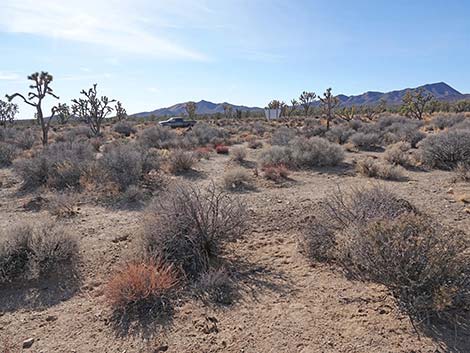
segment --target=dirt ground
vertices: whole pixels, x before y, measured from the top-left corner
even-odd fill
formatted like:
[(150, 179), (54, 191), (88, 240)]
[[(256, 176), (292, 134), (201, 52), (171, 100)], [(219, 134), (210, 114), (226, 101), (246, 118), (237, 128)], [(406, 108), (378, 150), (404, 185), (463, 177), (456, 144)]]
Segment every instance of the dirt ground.
[[(128, 260), (138, 243), (143, 216), (142, 211), (120, 211), (84, 204), (79, 206), (78, 216), (65, 220), (79, 239), (81, 247), (80, 282), (73, 281), (69, 283), (50, 281), (0, 289), (0, 340), (16, 343), (32, 338), (34, 342), (28, 352), (245, 352), (470, 352), (470, 337), (469, 332), (437, 330), (417, 334), (407, 317), (399, 312), (386, 290), (381, 286), (348, 280), (338, 269), (325, 265), (312, 265), (297, 250), (296, 239), (312, 209), (313, 204), (339, 186), (345, 189), (355, 186), (382, 183), (443, 222), (464, 230), (470, 229), (470, 216), (460, 195), (470, 195), (470, 185), (452, 182), (452, 173), (439, 171), (406, 171), (407, 182), (378, 181), (354, 175), (351, 161), (359, 154), (348, 153), (346, 163), (336, 168), (291, 172), (289, 181), (280, 186), (255, 176), (256, 190), (238, 194), (246, 203), (249, 213), (249, 229), (241, 239), (226, 249), (224, 256), (232, 262), (239, 284), (238, 298), (232, 306), (222, 308), (209, 306), (194, 299), (177, 302), (173, 315), (164, 321), (117, 328), (111, 321), (111, 313), (104, 301), (103, 291), (105, 283), (117, 265)], [(18, 192), (19, 182), (8, 168), (0, 171), (0, 226), (5, 227), (26, 219), (46, 220), (51, 217), (47, 210), (26, 210), (23, 205), (38, 196), (48, 198), (47, 194), (22, 194)], [(205, 186), (212, 181), (219, 183), (224, 171), (232, 164), (228, 157), (212, 153), (210, 160), (201, 160), (196, 167), (199, 172), (189, 177), (171, 177)], [(259, 151), (250, 150), (246, 167), (254, 174), (253, 164)]]

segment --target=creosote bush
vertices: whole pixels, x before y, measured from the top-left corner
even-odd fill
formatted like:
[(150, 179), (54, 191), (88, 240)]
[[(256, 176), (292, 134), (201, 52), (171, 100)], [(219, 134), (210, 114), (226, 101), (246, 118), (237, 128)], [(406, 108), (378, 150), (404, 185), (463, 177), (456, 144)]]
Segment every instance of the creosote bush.
[(62, 273), (75, 264), (78, 257), (78, 244), (71, 234), (65, 227), (47, 222), (43, 223), (24, 223), (8, 229), (3, 229), (0, 235), (0, 282), (9, 282), (19, 280), (27, 280), (40, 278), (48, 275), (52, 273)]
[(296, 167), (303, 168), (309, 168), (329, 166), (335, 166), (344, 160), (344, 152), (342, 148), (336, 144), (334, 144), (325, 139), (317, 137), (313, 137), (308, 139), (302, 138), (295, 139), (289, 146), (291, 150), (291, 157)]
[(177, 272), (172, 265), (167, 265), (162, 262), (152, 261), (140, 262), (126, 264), (116, 272), (107, 285), (105, 292), (108, 303), (114, 311), (122, 313), (127, 312), (147, 313), (156, 311), (161, 312), (166, 310), (169, 303), (169, 297), (171, 293), (177, 286), (179, 281)]
[(189, 186), (178, 185), (167, 193), (159, 197), (148, 209), (143, 237), (143, 253), (148, 258), (160, 259), (166, 263), (171, 264), (187, 278), (195, 279), (201, 274), (209, 270), (210, 264), (217, 260), (222, 246), (225, 242), (233, 241), (241, 235), (245, 228), (245, 209), (243, 204), (237, 199), (211, 185), (206, 189), (199, 189)]
[(470, 130), (457, 130), (455, 131), (443, 132), (438, 134), (429, 136), (420, 143), (419, 147), (420, 153), (420, 157), (423, 163), (428, 166), (434, 168), (446, 170), (450, 170), (456, 167), (460, 163), (470, 163)]
[(407, 201), (380, 187), (369, 189), (357, 189), (348, 194), (339, 191), (317, 204), (315, 213), (299, 240), (301, 251), (315, 261), (331, 261), (337, 263), (351, 276), (357, 279), (377, 282), (386, 285), (402, 310), (408, 314), (412, 320), (446, 319), (455, 322), (470, 309), (469, 238), (467, 234), (444, 227), (420, 212)]

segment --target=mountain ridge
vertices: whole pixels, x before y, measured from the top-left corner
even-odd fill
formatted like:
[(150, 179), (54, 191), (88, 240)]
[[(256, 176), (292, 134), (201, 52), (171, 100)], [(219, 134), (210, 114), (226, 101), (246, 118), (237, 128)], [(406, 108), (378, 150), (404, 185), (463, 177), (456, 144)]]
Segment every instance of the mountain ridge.
[[(347, 107), (355, 105), (357, 106), (366, 105), (374, 105), (379, 104), (381, 100), (386, 100), (388, 105), (398, 105), (402, 103), (403, 98), (408, 91), (415, 91), (422, 88), (426, 93), (432, 94), (434, 98), (440, 101), (446, 101), (450, 102), (467, 99), (470, 99), (470, 94), (463, 94), (444, 82), (438, 82), (420, 86), (413, 88), (408, 88), (386, 92), (372, 91), (368, 91), (358, 95), (352, 95), (348, 96), (343, 94), (338, 94), (337, 96), (340, 102), (341, 106)], [(224, 105), (228, 105), (234, 110), (238, 109), (244, 111), (254, 112), (263, 110), (263, 108), (257, 107), (250, 107), (242, 105), (235, 105), (227, 102), (219, 103), (214, 103), (206, 100), (202, 100), (196, 103), (196, 113), (209, 115), (224, 112)], [(187, 102), (178, 103), (169, 107), (156, 109), (152, 111), (137, 113), (132, 116), (137, 117), (147, 117), (153, 115), (157, 117), (168, 116), (180, 116), (185, 115), (185, 106)]]

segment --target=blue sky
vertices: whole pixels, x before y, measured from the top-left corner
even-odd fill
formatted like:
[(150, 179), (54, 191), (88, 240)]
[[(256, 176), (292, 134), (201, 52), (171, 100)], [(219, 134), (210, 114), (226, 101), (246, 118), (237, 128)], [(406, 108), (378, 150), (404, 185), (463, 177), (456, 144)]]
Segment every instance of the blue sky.
[[(26, 76), (35, 71), (46, 70), (53, 74), (55, 91), (64, 103), (78, 96), (81, 89), (90, 87), (96, 82), (101, 93), (122, 101), (130, 113), (149, 110), (188, 100), (205, 100), (260, 106), (275, 98), (289, 101), (303, 90), (311, 90), (319, 93), (331, 85), (335, 93), (358, 94), (368, 90), (385, 91), (440, 81), (445, 81), (461, 92), (470, 93), (470, 1), (378, 0), (373, 1), (261, 0), (85, 0), (79, 1), (57, 0), (0, 0), (0, 96), (16, 91), (27, 92)], [(30, 110), (21, 103), (21, 117), (29, 116)]]

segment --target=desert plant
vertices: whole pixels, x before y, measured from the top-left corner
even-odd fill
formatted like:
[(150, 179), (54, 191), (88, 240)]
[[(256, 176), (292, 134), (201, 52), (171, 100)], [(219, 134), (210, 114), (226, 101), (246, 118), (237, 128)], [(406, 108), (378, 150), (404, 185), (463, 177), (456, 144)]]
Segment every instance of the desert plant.
[(245, 159), (247, 154), (246, 149), (243, 147), (233, 147), (230, 154), (231, 156), (231, 160), (238, 163), (242, 163)]
[(255, 139), (252, 139), (248, 141), (248, 147), (251, 149), (257, 149), (262, 147), (263, 145), (264, 144), (260, 141)]
[(440, 113), (432, 118), (431, 123), (434, 128), (434, 129), (441, 130), (452, 127), (453, 126), (464, 121), (465, 119), (465, 115), (461, 114), (444, 114)]
[(305, 116), (308, 117), (310, 112), (310, 109), (316, 97), (316, 94), (313, 92), (309, 92), (303, 91), (299, 98), (300, 104), (303, 107), (304, 113)]
[(8, 144), (10, 143), (0, 142), (0, 168), (5, 167), (12, 165), (13, 161), (15, 158), (17, 154), (17, 150), (14, 145)]
[(352, 128), (342, 125), (338, 126), (335, 126), (325, 133), (325, 138), (332, 142), (340, 144), (343, 144), (347, 142), (350, 136), (354, 134), (356, 132)]
[(381, 141), (380, 140), (380, 136), (377, 134), (373, 133), (369, 133), (357, 132), (350, 137), (350, 141), (352, 142), (354, 146), (362, 150), (371, 150), (375, 148), (380, 145)]
[(444, 132), (434, 135), (429, 136), (421, 142), (419, 147), (420, 153), (420, 157), (423, 163), (433, 168), (448, 170), (455, 168), (460, 163), (470, 163), (470, 130), (456, 130), (454, 131)]
[(284, 146), (273, 146), (261, 152), (259, 160), (262, 166), (278, 166), (276, 165), (292, 166), (292, 157), (291, 159), (292, 152), (288, 147)]
[(78, 118), (86, 123), (94, 136), (101, 136), (101, 126), (107, 117), (114, 109), (109, 105), (116, 100), (110, 100), (108, 97), (104, 96), (99, 97), (97, 91), (97, 84), (95, 84), (87, 91), (83, 89), (80, 93), (85, 97), (83, 98), (73, 99), (72, 111)]
[(286, 127), (283, 126), (274, 131), (271, 138), (271, 144), (274, 145), (285, 146), (296, 137), (296, 131), (293, 129)]
[(253, 188), (252, 183), (252, 179), (249, 173), (245, 169), (239, 168), (232, 168), (225, 173), (223, 177), (223, 181), (225, 189), (235, 191), (248, 190)]
[(28, 76), (28, 80), (34, 81), (30, 87), (33, 91), (28, 93), (28, 100), (21, 93), (16, 93), (6, 96), (10, 103), (15, 97), (20, 97), (25, 103), (36, 109), (36, 117), (42, 129), (42, 141), (43, 145), (48, 145), (48, 135), (50, 124), (54, 114), (54, 110), (49, 118), (44, 116), (42, 106), (43, 101), (47, 96), (51, 96), (57, 99), (60, 98), (54, 94), (53, 90), (50, 86), (53, 80), (53, 76), (46, 72), (39, 73), (37, 72)]
[(374, 159), (370, 157), (363, 159), (356, 162), (356, 167), (355, 165), (356, 172), (364, 176), (381, 179), (388, 180), (393, 180), (397, 181), (403, 179), (403, 175), (399, 169), (395, 166), (385, 164)]
[(203, 273), (194, 285), (195, 293), (205, 301), (218, 304), (227, 305), (232, 304), (235, 294), (233, 282), (226, 270), (222, 269), (214, 269), (204, 273)]
[(7, 125), (7, 123), (13, 123), (13, 122), (18, 111), (18, 106), (15, 104), (8, 102), (7, 102), (0, 100), (0, 124), (4, 126), (2, 127), (5, 129)]
[(454, 170), (455, 177), (455, 181), (461, 181), (470, 182), (470, 163), (458, 163)]
[(300, 168), (309, 168), (329, 166), (335, 166), (344, 160), (344, 151), (340, 146), (331, 143), (325, 139), (317, 137), (313, 137), (309, 139), (301, 138), (296, 139), (288, 146), (291, 150), (291, 157), (296, 166)]
[(186, 138), (189, 142), (187, 142), (191, 145), (197, 146), (216, 145), (224, 143), (228, 136), (228, 133), (224, 129), (215, 127), (207, 123), (199, 122), (194, 125), (190, 132), (187, 133)]
[(128, 116), (126, 110), (120, 101), (117, 101), (114, 110), (115, 108), (116, 114), (116, 118), (119, 122), (120, 121), (127, 119)]
[(419, 88), (414, 91), (407, 91), (403, 98), (403, 102), (402, 111), (406, 116), (419, 120), (423, 120), (423, 115), (427, 107), (434, 99), (432, 94), (425, 92), (423, 88)]
[(71, 234), (63, 226), (47, 222), (41, 223), (24, 223), (8, 229), (3, 229), (0, 238), (0, 282), (8, 282), (20, 279), (24, 279), (28, 280), (45, 276), (54, 272), (62, 272), (66, 270), (68, 266), (74, 264), (78, 258), (78, 244)]
[(18, 133), (15, 137), (14, 144), (15, 142), (16, 146), (23, 150), (28, 150), (32, 148), (34, 144), (36, 139), (36, 135), (32, 129), (26, 129), (19, 132)]
[(289, 172), (286, 166), (280, 164), (278, 165), (267, 165), (263, 166), (262, 170), (264, 178), (271, 180), (277, 183), (279, 183), (288, 178)]
[(169, 148), (174, 147), (178, 144), (177, 134), (169, 128), (156, 125), (156, 126), (148, 128), (142, 131), (138, 139), (140, 144), (147, 148), (152, 148), (165, 149)]
[(384, 155), (384, 159), (393, 165), (400, 165), (404, 167), (411, 166), (413, 164), (409, 153), (411, 146), (409, 143), (403, 142), (398, 142), (394, 144), (389, 146), (388, 146), (386, 150)]
[(215, 149), (216, 153), (219, 154), (228, 154), (229, 152), (229, 148), (227, 146), (223, 145), (217, 145)]
[(191, 151), (185, 151), (181, 149), (174, 149), (171, 153), (168, 159), (170, 171), (175, 174), (185, 173), (191, 170), (195, 164), (197, 160), (195, 154)]
[(196, 114), (197, 106), (195, 102), (187, 102), (185, 105), (185, 110), (187, 114), (190, 119), (194, 119), (196, 116)]
[(170, 264), (174, 264), (175, 268), (181, 271), (189, 278), (195, 278), (208, 270), (210, 265), (218, 257), (222, 243), (237, 239), (244, 231), (246, 222), (244, 207), (239, 200), (217, 189), (213, 184), (205, 189), (197, 189), (193, 187), (178, 185), (172, 190), (158, 198), (149, 208), (143, 238), (144, 253), (147, 257), (161, 259)]
[(135, 312), (140, 313), (152, 311), (165, 311), (168, 307), (170, 294), (177, 286), (179, 282), (176, 271), (172, 265), (167, 265), (162, 262), (154, 261), (130, 263), (125, 265), (114, 274), (107, 285), (105, 291), (105, 295), (108, 303), (115, 312), (122, 313), (126, 313)]
[(320, 102), (321, 106), (322, 112), (325, 115), (327, 123), (326, 128), (328, 131), (330, 128), (330, 124), (333, 119), (335, 116), (334, 110), (339, 103), (339, 99), (337, 97), (333, 96), (331, 92), (332, 90), (333, 89), (329, 88), (324, 92), (323, 97), (319, 97)]
[(115, 132), (127, 137), (131, 135), (136, 133), (136, 129), (134, 128), (132, 124), (126, 121), (119, 121), (119, 122), (115, 124), (113, 128)]

